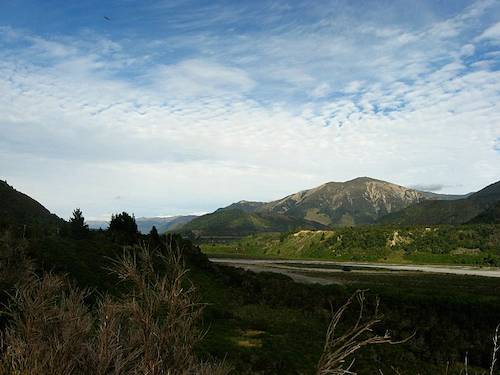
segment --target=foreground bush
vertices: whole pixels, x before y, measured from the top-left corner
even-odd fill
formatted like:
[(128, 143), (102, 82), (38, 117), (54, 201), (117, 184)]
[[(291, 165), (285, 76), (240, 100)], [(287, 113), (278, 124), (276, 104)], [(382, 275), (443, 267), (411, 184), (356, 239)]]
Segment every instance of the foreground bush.
[(65, 278), (51, 274), (37, 275), (33, 273), (19, 284), (11, 297), (5, 312), (8, 316), (8, 322), (2, 334), (0, 372), (4, 374), (121, 374), (181, 375), (196, 374), (228, 374), (229, 368), (221, 363), (205, 363), (196, 358), (194, 348), (204, 335), (197, 328), (203, 306), (197, 302), (194, 288), (188, 283), (181, 258), (174, 249), (152, 250), (144, 246), (137, 246), (128, 250), (114, 265), (112, 271), (122, 280), (124, 292), (118, 299), (104, 296), (98, 300), (97, 306), (92, 309), (85, 302), (90, 292), (71, 286)]

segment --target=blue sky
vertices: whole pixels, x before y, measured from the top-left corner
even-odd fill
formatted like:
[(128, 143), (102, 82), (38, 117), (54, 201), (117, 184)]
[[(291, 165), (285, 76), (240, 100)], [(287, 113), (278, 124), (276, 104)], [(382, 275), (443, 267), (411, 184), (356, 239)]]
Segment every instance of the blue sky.
[(452, 193), (472, 192), (500, 178), (500, 1), (248, 1), (29, 1), (3, 0), (0, 5), (0, 176), (65, 218), (74, 207), (81, 207), (88, 218), (101, 218), (121, 209), (143, 216), (206, 212), (240, 199), (270, 200), (332, 180), (341, 181), (365, 175), (405, 185)]

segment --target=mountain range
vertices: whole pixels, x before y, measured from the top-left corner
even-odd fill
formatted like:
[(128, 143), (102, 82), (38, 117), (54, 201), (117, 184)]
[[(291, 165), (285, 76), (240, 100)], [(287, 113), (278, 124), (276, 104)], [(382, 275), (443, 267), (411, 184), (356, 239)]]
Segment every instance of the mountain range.
[[(197, 217), (193, 215), (166, 217), (143, 217), (136, 219), (140, 232), (148, 233), (154, 224), (160, 232), (173, 231), (200, 236), (230, 236), (235, 237), (262, 232), (284, 232), (302, 229), (321, 229), (350, 226), (376, 224), (404, 226), (420, 225), (476, 223), (500, 223), (500, 181), (492, 184), (475, 193), (463, 195), (445, 195), (416, 190), (391, 183), (367, 177), (362, 177), (344, 182), (329, 182), (312, 189), (304, 190), (270, 202), (240, 201), (219, 209), (212, 213)], [(57, 226), (65, 222), (52, 213), (37, 201), (0, 180), (0, 225), (33, 226)], [(88, 221), (90, 228), (107, 228), (107, 222), (100, 221)]]
[(288, 228), (293, 229), (324, 228), (330, 227), (364, 225), (377, 223), (381, 218), (417, 204), (430, 201), (449, 202), (466, 199), (469, 195), (447, 195), (421, 191), (405, 187), (388, 182), (367, 177), (360, 177), (344, 182), (329, 182), (314, 188), (289, 195), (281, 199), (269, 202), (239, 201), (212, 213), (195, 219), (182, 227), (180, 231), (190, 231), (200, 236), (219, 235), (224, 235), (228, 232), (240, 235), (259, 232), (271, 232), (283, 222), (286, 217), (288, 221)]

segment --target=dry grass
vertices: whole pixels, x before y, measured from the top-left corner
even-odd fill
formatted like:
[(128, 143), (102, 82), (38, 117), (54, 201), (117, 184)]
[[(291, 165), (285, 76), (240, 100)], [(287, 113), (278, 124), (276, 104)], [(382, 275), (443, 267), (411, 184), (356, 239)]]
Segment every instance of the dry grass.
[(32, 262), (25, 256), (25, 252), (26, 242), (23, 240), (14, 240), (8, 231), (7, 231), (0, 235), (0, 291), (13, 285), (22, 280), (25, 280), (33, 270)]
[(50, 274), (39, 277), (31, 273), (12, 295), (5, 311), (9, 318), (8, 324), (1, 337), (1, 374), (45, 374), (49, 375), (104, 374), (126, 375), (131, 374), (146, 374), (150, 375), (227, 374), (230, 369), (223, 363), (209, 363), (198, 360), (194, 352), (195, 345), (204, 337), (197, 327), (203, 306), (197, 302), (195, 290), (186, 279), (186, 271), (178, 251), (172, 248), (151, 250), (145, 246), (138, 246), (126, 251), (121, 259), (115, 262), (113, 270), (126, 285), (128, 292), (118, 299), (103, 296), (95, 311), (91, 311), (84, 302), (88, 292), (71, 286), (64, 278)]
[[(345, 304), (334, 313), (327, 331), (324, 348), (318, 364), (317, 375), (332, 375), (355, 374), (352, 370), (354, 359), (349, 362), (345, 362), (351, 358), (355, 352), (364, 347), (369, 345), (384, 344), (397, 344), (409, 340), (412, 336), (402, 341), (393, 341), (388, 331), (382, 336), (376, 334), (373, 330), (374, 326), (381, 322), (382, 316), (379, 311), (379, 300), (376, 301), (375, 309), (371, 315), (366, 318), (365, 293), (363, 290), (358, 290), (349, 298)], [(358, 304), (358, 313), (356, 322), (347, 331), (340, 335), (337, 334), (339, 321), (355, 300)]]

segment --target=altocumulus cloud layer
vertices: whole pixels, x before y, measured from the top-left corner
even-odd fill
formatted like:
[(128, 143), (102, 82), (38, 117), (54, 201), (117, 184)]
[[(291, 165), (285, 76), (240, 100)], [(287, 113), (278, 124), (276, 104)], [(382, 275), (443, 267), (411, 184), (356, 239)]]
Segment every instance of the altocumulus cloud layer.
[(0, 177), (43, 202), (47, 207), (66, 218), (77, 205), (90, 217), (100, 217), (121, 209), (145, 216), (207, 211), (239, 199), (268, 200), (331, 180), (343, 180), (366, 175), (410, 186), (433, 186), (441, 192), (468, 192), (500, 179), (500, 9), (499, 1), (451, 2), (359, 2), (339, 1), (311, 3), (251, 2), (162, 2), (106, 4), (86, 2), (79, 5), (18, 1), (0, 5)]

